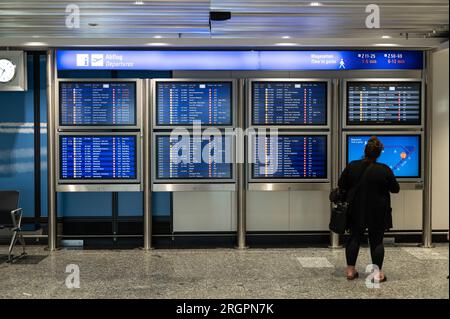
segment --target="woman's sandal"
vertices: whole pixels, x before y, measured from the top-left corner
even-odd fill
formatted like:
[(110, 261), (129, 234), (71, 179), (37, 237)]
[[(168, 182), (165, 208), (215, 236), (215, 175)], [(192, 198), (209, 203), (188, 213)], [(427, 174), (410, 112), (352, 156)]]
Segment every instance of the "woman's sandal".
[(387, 281), (387, 276), (386, 278), (385, 274), (381, 280), (375, 280), (375, 278), (372, 278), (371, 282), (374, 283), (382, 283)]
[(357, 272), (356, 272), (351, 276), (347, 275), (347, 280), (351, 281), (352, 280), (356, 279), (359, 277), (359, 273)]

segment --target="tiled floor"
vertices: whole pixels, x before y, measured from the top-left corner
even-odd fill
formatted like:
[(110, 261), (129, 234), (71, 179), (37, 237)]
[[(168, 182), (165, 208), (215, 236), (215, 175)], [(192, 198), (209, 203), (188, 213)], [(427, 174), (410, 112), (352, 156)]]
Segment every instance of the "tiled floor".
[[(344, 276), (344, 251), (323, 248), (281, 249), (250, 249), (243, 251), (230, 249), (186, 250), (154, 250), (150, 252), (139, 250), (62, 250), (49, 254), (43, 247), (33, 246), (28, 248), (29, 256), (13, 265), (6, 263), (6, 246), (0, 246), (0, 298), (391, 298), (449, 298), (449, 283), (447, 276), (449, 269), (449, 245), (439, 244), (433, 249), (424, 249), (411, 246), (390, 246), (386, 248), (385, 270), (389, 280), (378, 288), (367, 288), (364, 270), (369, 263), (368, 248), (362, 248), (358, 264), (361, 278), (349, 283)], [(80, 288), (70, 289), (66, 287), (66, 267), (71, 264), (78, 265), (80, 272)]]

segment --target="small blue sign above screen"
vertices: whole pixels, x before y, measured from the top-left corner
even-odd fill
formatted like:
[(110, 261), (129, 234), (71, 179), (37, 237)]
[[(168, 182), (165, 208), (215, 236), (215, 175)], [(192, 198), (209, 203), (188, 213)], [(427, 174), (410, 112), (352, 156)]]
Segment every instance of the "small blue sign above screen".
[[(377, 161), (388, 165), (393, 171), (396, 177), (409, 178), (420, 178), (421, 139), (419, 135), (376, 135), (384, 145), (384, 149)], [(369, 135), (349, 135), (347, 138), (347, 163), (363, 158), (365, 146), (370, 137)]]
[(164, 126), (191, 125), (195, 122), (199, 122), (203, 125), (232, 125), (232, 82), (157, 82), (156, 87), (156, 124)]
[(357, 70), (374, 69), (385, 70), (408, 69), (423, 69), (423, 53), (419, 51), (319, 51), (195, 51), (191, 50), (185, 51), (115, 51), (99, 50), (95, 51), (87, 50), (57, 50), (57, 64), (58, 70)]

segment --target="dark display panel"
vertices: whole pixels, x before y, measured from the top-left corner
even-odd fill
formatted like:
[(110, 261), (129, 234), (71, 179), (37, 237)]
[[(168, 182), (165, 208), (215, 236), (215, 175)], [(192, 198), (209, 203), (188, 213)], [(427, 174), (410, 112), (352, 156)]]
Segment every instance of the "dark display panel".
[[(208, 137), (194, 136), (185, 137), (165, 135), (156, 135), (156, 179), (172, 180), (189, 179), (193, 180), (216, 179), (229, 179), (233, 178), (232, 169), (232, 136), (212, 136)], [(186, 138), (186, 142), (181, 141)]]
[[(421, 135), (376, 135), (384, 145), (384, 150), (377, 161), (385, 164), (389, 166), (397, 177), (408, 178), (420, 178), (421, 156)], [(347, 135), (347, 163), (356, 160), (362, 159), (364, 155), (364, 150), (367, 142), (371, 136), (369, 135)]]
[(132, 82), (59, 82), (59, 102), (60, 106), (59, 111), (60, 125), (65, 126), (131, 126), (136, 125), (136, 83)]
[(60, 180), (132, 180), (137, 178), (137, 143), (136, 136), (88, 136), (65, 136), (60, 136)]
[(252, 178), (257, 179), (327, 179), (327, 136), (321, 135), (280, 135), (278, 136), (254, 136), (253, 141), (253, 151)]
[(421, 82), (347, 82), (347, 125), (421, 125), (421, 90), (422, 86)]
[(251, 117), (252, 125), (293, 125), (304, 126), (327, 125), (327, 82), (252, 82), (251, 94), (252, 96), (252, 108)]
[(156, 124), (162, 126), (173, 126), (192, 125), (195, 121), (199, 121), (203, 125), (233, 125), (232, 102), (232, 82), (156, 82)]

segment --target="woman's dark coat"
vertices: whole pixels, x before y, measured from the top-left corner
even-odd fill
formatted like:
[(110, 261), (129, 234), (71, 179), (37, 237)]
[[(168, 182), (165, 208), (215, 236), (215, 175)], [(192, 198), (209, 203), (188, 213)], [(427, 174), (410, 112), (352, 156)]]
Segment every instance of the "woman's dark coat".
[[(369, 230), (384, 230), (392, 228), (392, 214), (390, 193), (399, 193), (400, 187), (392, 171), (387, 165), (375, 162), (369, 167), (370, 162), (367, 160), (358, 160), (350, 163), (342, 173), (338, 183), (340, 189), (347, 191), (347, 201), (350, 201), (348, 224), (347, 225), (349, 229), (369, 228)], [(362, 175), (365, 168), (368, 168), (359, 187), (355, 189), (359, 179)]]

